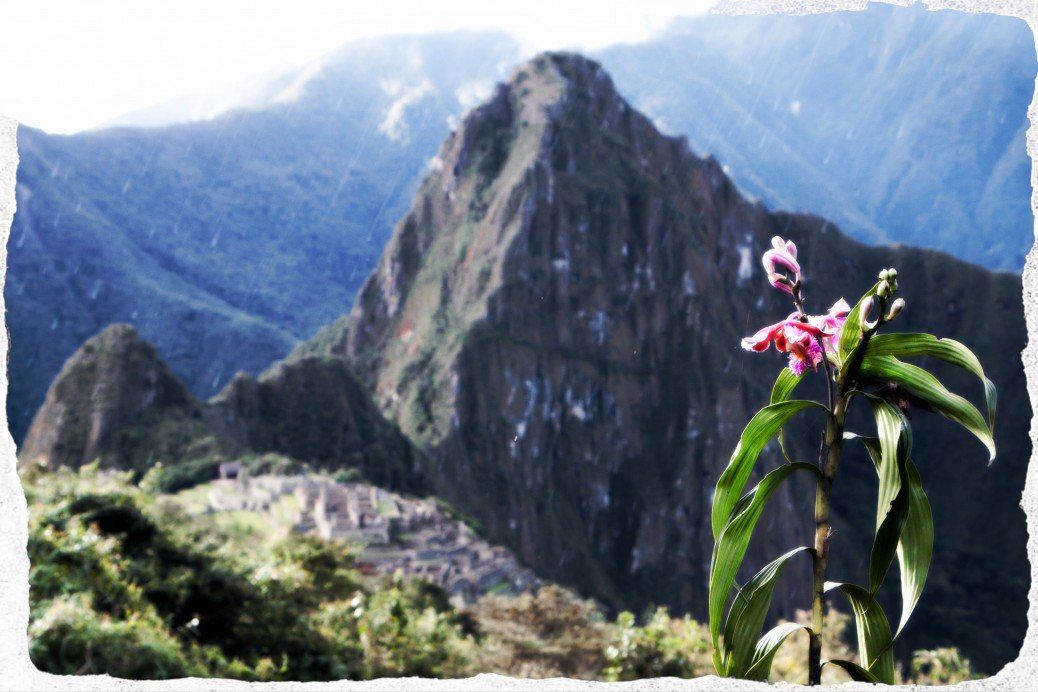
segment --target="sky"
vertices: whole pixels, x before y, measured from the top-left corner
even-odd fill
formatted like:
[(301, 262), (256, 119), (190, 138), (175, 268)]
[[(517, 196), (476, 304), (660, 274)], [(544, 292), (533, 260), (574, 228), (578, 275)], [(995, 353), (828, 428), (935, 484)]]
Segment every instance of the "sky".
[(520, 3), (495, 3), (484, 0), (439, 0), (435, 2), (324, 0), (175, 0), (96, 0), (24, 0), (6, 7), (0, 34), (0, 113), (53, 133), (70, 133), (100, 126), (135, 111), (183, 97), (212, 99), (233, 94), (246, 82), (254, 83), (317, 58), (351, 40), (380, 35), (460, 29), (502, 29), (514, 35), (530, 50), (557, 48), (592, 49), (613, 43), (642, 41), (676, 17), (705, 12), (715, 0), (526, 0)]

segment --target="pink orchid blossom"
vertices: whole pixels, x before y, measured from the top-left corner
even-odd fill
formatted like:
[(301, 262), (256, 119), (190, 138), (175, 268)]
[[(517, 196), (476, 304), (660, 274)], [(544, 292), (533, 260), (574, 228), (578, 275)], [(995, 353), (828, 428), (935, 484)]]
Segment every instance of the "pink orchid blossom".
[(762, 329), (753, 335), (742, 340), (742, 348), (756, 352), (764, 352), (773, 342), (777, 351), (789, 354), (789, 367), (797, 375), (803, 375), (809, 368), (815, 370), (825, 356), (823, 348), (834, 351), (850, 308), (844, 299), (839, 299), (825, 315), (808, 316), (805, 322), (800, 312), (791, 313), (785, 320)]
[[(784, 292), (792, 295), (793, 291), (792, 285), (801, 282), (801, 270), (797, 258), (797, 247), (792, 241), (786, 241), (776, 235), (772, 240), (772, 248), (764, 253), (762, 257), (762, 262), (770, 284), (774, 287)], [(792, 281), (786, 276), (786, 270), (794, 275)]]
[(830, 335), (823, 338), (826, 347), (835, 351), (844, 324), (851, 309), (845, 299), (840, 298), (828, 311), (825, 315), (809, 316), (809, 321), (814, 325), (827, 332)]

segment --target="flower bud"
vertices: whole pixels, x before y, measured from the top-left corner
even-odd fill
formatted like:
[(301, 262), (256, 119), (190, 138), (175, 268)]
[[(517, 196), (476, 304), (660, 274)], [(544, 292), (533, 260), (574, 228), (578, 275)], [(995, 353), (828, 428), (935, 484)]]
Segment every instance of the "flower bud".
[(882, 270), (881, 270), (878, 276), (879, 280), (884, 282), (888, 280), (889, 274), (888, 270), (884, 269)]
[(876, 295), (881, 298), (885, 298), (889, 294), (890, 288), (889, 284), (885, 281), (881, 281), (877, 289)]
[(885, 319), (889, 321), (895, 318), (901, 313), (905, 306), (905, 302), (903, 298), (896, 298), (891, 305), (890, 309)]
[(870, 322), (868, 319), (869, 314), (873, 308), (875, 301), (873, 297), (869, 296), (864, 299), (861, 306), (859, 314), (859, 324), (863, 331), (871, 329), (875, 326), (875, 322)]
[[(793, 286), (799, 284), (801, 280), (801, 269), (796, 257), (796, 248), (794, 244), (783, 239), (776, 235), (772, 240), (772, 248), (766, 251), (762, 256), (762, 263), (770, 284), (777, 289), (789, 294), (793, 293)], [(787, 272), (793, 276), (786, 277)]]
[(896, 269), (897, 268), (891, 268), (887, 270), (889, 280), (896, 280), (898, 273)]

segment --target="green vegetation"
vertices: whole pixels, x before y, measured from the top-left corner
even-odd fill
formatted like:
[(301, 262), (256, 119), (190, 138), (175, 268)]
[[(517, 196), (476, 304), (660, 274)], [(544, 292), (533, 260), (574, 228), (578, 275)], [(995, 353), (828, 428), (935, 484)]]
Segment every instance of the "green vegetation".
[[(795, 244), (776, 235), (762, 259), (770, 286), (789, 295), (796, 310), (787, 320), (767, 327), (742, 340), (743, 349), (760, 353), (772, 344), (790, 358), (775, 380), (769, 404), (754, 414), (746, 426), (728, 464), (718, 479), (712, 501), (714, 548), (710, 569), (709, 614), (715, 671), (721, 676), (767, 681), (775, 655), (786, 638), (802, 629), (810, 636), (807, 685), (820, 685), (825, 664), (841, 667), (857, 681), (893, 684), (896, 678), (894, 644), (915, 611), (927, 579), (934, 550), (935, 529), (932, 508), (914, 459), (910, 407), (937, 412), (960, 425), (985, 445), (989, 465), (996, 457), (995, 432), (996, 389), (975, 354), (960, 342), (923, 333), (879, 333), (902, 313), (907, 302), (898, 296), (898, 271), (893, 267), (879, 271), (877, 281), (852, 307), (841, 297), (825, 315), (807, 315), (802, 297), (803, 278)], [(847, 440), (862, 442), (874, 464), (879, 481), (874, 540), (870, 553), (867, 586), (829, 580), (832, 488)], [(814, 546), (800, 546), (781, 555), (740, 586), (734, 583), (765, 505), (777, 487), (798, 470), (809, 474), (816, 485)], [(812, 408), (827, 414), (818, 464), (791, 461), (769, 472), (750, 490), (743, 493), (764, 447), (775, 437), (785, 452), (783, 429), (796, 414)], [(812, 615), (810, 624), (788, 623), (763, 632), (775, 585), (787, 562), (803, 553), (812, 559)], [(828, 592), (842, 592), (855, 614), (859, 661), (837, 658), (822, 648)], [(902, 360), (924, 357), (942, 361), (975, 376), (983, 386), (987, 418), (968, 400), (947, 390), (931, 372)], [(896, 557), (899, 566), (901, 614), (895, 631), (877, 597)], [(823, 367), (828, 405), (809, 399), (791, 399), (795, 389), (820, 363)], [(856, 398), (868, 404), (875, 420), (875, 438), (855, 433), (846, 427), (848, 411)]]
[(210, 516), (188, 518), (169, 498), (155, 497), (129, 483), (129, 474), (100, 473), (88, 469), (26, 475), (26, 485), (32, 512), (29, 541), (31, 598), (30, 654), (40, 669), (63, 674), (108, 673), (119, 677), (160, 678), (194, 675), (263, 680), (312, 680), (407, 675), (448, 676), (461, 674), (470, 637), (462, 628), (462, 619), (439, 590), (420, 583), (402, 584), (361, 574), (345, 547), (309, 537), (256, 541), (267, 530), (262, 524), (243, 522), (227, 527)]
[[(276, 474), (286, 475), (308, 473), (314, 471), (311, 465), (276, 453), (257, 454), (249, 452), (236, 454), (214, 455), (197, 458), (190, 458), (167, 465), (157, 462), (145, 473), (140, 482), (141, 488), (153, 493), (175, 493), (205, 484), (217, 477), (220, 462), (235, 461), (240, 462), (249, 475)], [(334, 480), (341, 482), (361, 482), (363, 478), (359, 470), (354, 468), (346, 468), (335, 471), (331, 476)]]
[[(98, 471), (94, 464), (77, 471), (30, 469), (22, 473), (31, 509), (29, 546), (31, 595), (30, 656), (40, 669), (59, 674), (107, 674), (141, 680), (192, 676), (266, 680), (365, 679), (390, 676), (462, 677), (484, 672), (535, 678), (563, 676), (587, 679), (624, 680), (661, 676), (695, 677), (711, 672), (708, 629), (688, 617), (675, 618), (659, 607), (640, 619), (625, 611), (611, 621), (598, 605), (553, 584), (520, 596), (487, 595), (467, 609), (452, 605), (443, 589), (425, 582), (373, 576), (357, 566), (347, 546), (310, 536), (291, 535), (251, 512), (196, 513), (204, 485), (168, 496), (153, 484), (164, 471), (159, 466), (134, 486), (131, 472)], [(909, 680), (944, 683), (970, 678), (970, 664), (953, 649), (915, 652)], [(803, 677), (802, 655), (777, 658), (775, 672), (784, 679)], [(280, 467), (276, 458), (255, 458), (256, 467)], [(843, 636), (847, 617), (842, 625), (828, 628), (833, 637)]]
[(711, 667), (709, 653), (709, 638), (707, 630), (689, 617), (671, 618), (665, 608), (658, 608), (643, 627), (637, 626), (634, 616), (628, 612), (621, 613), (617, 620), (613, 641), (605, 652), (610, 665), (605, 670), (607, 679), (615, 681), (632, 680), (650, 677), (679, 677), (686, 678), (707, 674)]

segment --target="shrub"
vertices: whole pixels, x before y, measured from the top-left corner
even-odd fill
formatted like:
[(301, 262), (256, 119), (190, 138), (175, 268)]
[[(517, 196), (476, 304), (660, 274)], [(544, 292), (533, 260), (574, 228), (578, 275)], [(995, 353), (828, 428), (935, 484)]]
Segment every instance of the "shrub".
[(637, 626), (633, 613), (623, 612), (617, 616), (612, 640), (606, 651), (608, 664), (604, 672), (608, 681), (625, 681), (655, 677), (672, 677), (691, 678), (706, 674), (711, 670), (709, 630), (687, 616), (680, 618), (670, 618), (666, 608), (661, 607), (654, 611), (643, 626)]

